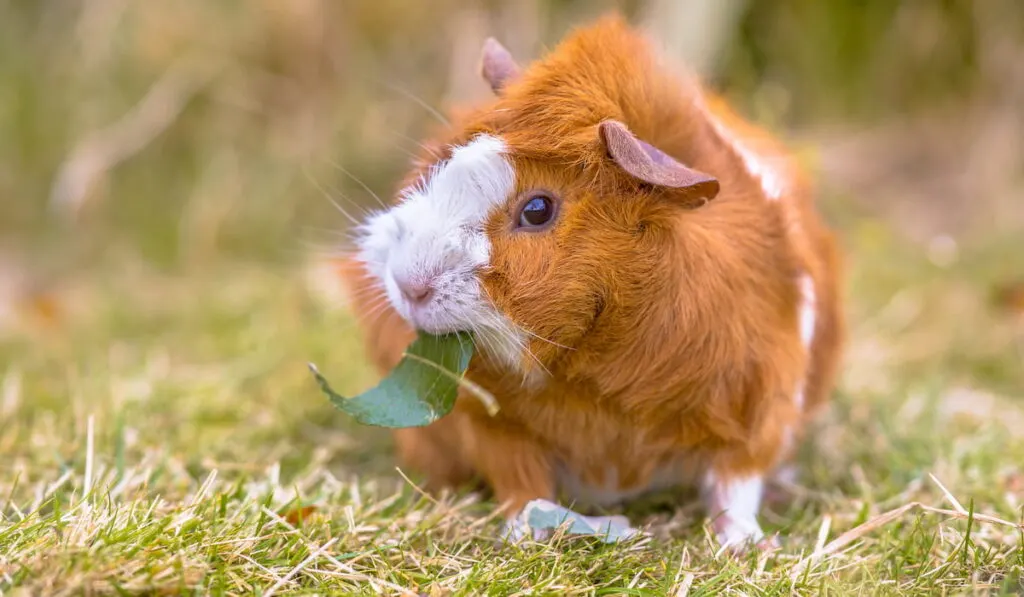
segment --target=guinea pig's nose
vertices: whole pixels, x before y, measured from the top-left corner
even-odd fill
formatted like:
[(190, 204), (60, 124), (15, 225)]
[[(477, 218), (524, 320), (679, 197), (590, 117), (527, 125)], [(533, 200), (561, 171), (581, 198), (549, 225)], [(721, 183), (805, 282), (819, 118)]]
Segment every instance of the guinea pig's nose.
[(435, 291), (431, 280), (423, 280), (395, 279), (400, 291), (407, 300), (414, 304), (422, 304), (427, 302)]

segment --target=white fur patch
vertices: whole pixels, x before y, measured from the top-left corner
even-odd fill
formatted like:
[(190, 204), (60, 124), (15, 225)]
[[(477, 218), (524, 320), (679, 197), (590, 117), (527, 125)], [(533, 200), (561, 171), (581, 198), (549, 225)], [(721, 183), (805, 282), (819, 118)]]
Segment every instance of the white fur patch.
[[(805, 350), (809, 351), (813, 342), (817, 315), (817, 305), (814, 281), (809, 274), (803, 274), (798, 281), (801, 298), (798, 317), (801, 340)], [(794, 400), (798, 408), (802, 409), (804, 402), (804, 383), (801, 383), (794, 394)]]
[[(525, 341), (521, 334), (487, 299), (477, 276), (480, 269), (489, 265), (491, 246), (484, 227), (490, 212), (502, 207), (514, 189), (516, 175), (506, 156), (507, 146), (501, 138), (489, 135), (480, 135), (465, 145), (454, 148), (450, 159), (435, 166), (419, 183), (403, 190), (401, 203), (385, 211), (376, 213), (362, 226), (359, 256), (371, 274), (378, 278), (395, 310), (416, 328), (432, 333), (473, 331), (494, 356), (517, 366)], [(434, 290), (433, 297), (424, 304), (414, 305), (400, 292), (398, 280), (429, 282)]]
[(712, 472), (707, 472), (704, 482), (704, 497), (707, 513), (713, 520), (712, 524), (722, 547), (730, 547), (748, 540), (757, 541), (763, 538), (764, 534), (757, 520), (764, 487), (762, 476), (754, 476), (723, 481)]
[[(813, 277), (808, 274), (803, 274), (798, 281), (798, 288), (802, 297), (798, 309), (798, 321), (800, 337), (805, 350), (809, 352), (814, 339), (817, 311), (817, 303)], [(805, 395), (806, 381), (801, 381), (794, 392), (793, 401), (797, 408), (802, 411), (805, 401)], [(785, 451), (792, 447), (794, 433), (792, 428), (788, 427), (784, 430), (783, 445)]]
[(714, 114), (709, 111), (701, 98), (698, 94), (696, 104), (701, 108), (720, 136), (729, 143), (743, 162), (745, 167), (749, 173), (760, 181), (763, 192), (769, 201), (778, 201), (786, 190), (787, 182), (785, 174), (765, 156), (761, 155), (747, 146), (734, 131), (727, 128)]
[(776, 201), (781, 197), (784, 191), (784, 180), (770, 164), (760, 156), (749, 150), (738, 141), (734, 139), (733, 144), (739, 154), (742, 158), (747, 169), (752, 175), (760, 179), (762, 188), (767, 198), (771, 201)]
[(817, 303), (814, 282), (810, 275), (804, 274), (799, 281), (799, 287), (801, 295), (801, 302), (799, 316), (801, 339), (805, 348), (809, 349), (813, 341), (816, 323), (817, 307)]

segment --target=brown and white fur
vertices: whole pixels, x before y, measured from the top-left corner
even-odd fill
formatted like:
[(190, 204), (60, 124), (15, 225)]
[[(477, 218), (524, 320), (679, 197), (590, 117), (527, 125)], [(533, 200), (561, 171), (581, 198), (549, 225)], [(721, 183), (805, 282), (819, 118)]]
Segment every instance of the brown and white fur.
[(482, 71), (497, 97), (455, 116), (452, 124), (431, 141), (391, 207), (372, 215), (361, 228), (360, 255), (340, 268), (363, 318), (367, 350), (383, 373), (394, 366), (418, 328), (432, 333), (471, 332), (479, 348), (466, 376), (495, 395), (502, 410), (492, 418), (473, 397), (460, 397), (452, 414), (429, 426), (394, 432), (402, 463), (423, 473), (432, 489), (482, 479), (493, 489), (514, 534), (520, 510), (532, 499), (557, 499), (559, 491), (578, 501), (612, 504), (660, 486), (697, 482), (718, 539), (730, 547), (765, 537), (757, 519), (766, 477), (790, 456), (808, 417), (827, 401), (838, 367), (843, 332), (839, 289), (840, 264), (833, 238), (815, 210), (811, 188), (780, 144), (732, 113), (719, 99), (664, 69), (644, 38), (614, 16), (573, 32), (547, 56), (524, 69), (493, 39), (484, 47)]

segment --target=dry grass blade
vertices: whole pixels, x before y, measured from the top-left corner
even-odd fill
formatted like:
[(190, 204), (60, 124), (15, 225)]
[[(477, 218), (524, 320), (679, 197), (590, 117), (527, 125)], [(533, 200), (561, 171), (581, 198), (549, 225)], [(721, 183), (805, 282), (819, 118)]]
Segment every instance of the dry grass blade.
[(273, 595), (311, 563), (322, 556), (326, 551), (338, 541), (337, 537), (327, 542), (301, 562), (283, 577), (282, 577), (265, 593), (265, 597), (270, 597)]
[(87, 420), (86, 458), (82, 500), (87, 499), (90, 495), (92, 487), (94, 463), (94, 416), (90, 415)]
[(691, 571), (684, 576), (682, 581), (674, 593), (675, 597), (687, 597), (696, 577)]
[(879, 515), (847, 531), (796, 564), (792, 570), (790, 575), (793, 580), (798, 579), (807, 569), (811, 565), (815, 563), (825, 556), (832, 554), (849, 545), (858, 539), (902, 517), (909, 512), (916, 510), (958, 519), (965, 519), (970, 518), (975, 521), (1012, 527), (1024, 533), (1024, 524), (1017, 523), (982, 514), (971, 514), (965, 511), (950, 510), (937, 508), (917, 502), (911, 502)]
[(958, 513), (966, 515), (968, 512), (952, 494), (937, 478), (933, 473), (929, 473), (929, 477), (938, 487), (942, 492), (946, 498)]
[(902, 517), (903, 515), (919, 506), (918, 502), (912, 502), (877, 516), (847, 531), (821, 548), (816, 550), (809, 556), (798, 563), (791, 572), (791, 577), (795, 580), (801, 576), (809, 565), (827, 555), (834, 553), (867, 534)]
[(831, 526), (831, 516), (825, 515), (822, 520), (822, 523), (819, 529), (815, 548), (815, 552), (821, 551), (826, 543)]
[(988, 515), (976, 513), (963, 512), (945, 509), (937, 508), (916, 502), (912, 503), (924, 512), (941, 515), (956, 519), (965, 520), (969, 518), (975, 521), (1010, 527), (1020, 531), (1024, 531), (1024, 524), (1015, 522)]

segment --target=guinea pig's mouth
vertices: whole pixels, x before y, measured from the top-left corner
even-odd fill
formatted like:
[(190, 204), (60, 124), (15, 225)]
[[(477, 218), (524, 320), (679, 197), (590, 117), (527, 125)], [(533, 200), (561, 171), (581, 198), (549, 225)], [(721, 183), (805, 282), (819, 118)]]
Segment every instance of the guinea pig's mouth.
[(464, 326), (458, 326), (425, 322), (419, 322), (414, 320), (409, 322), (417, 332), (423, 332), (434, 335), (460, 334), (471, 334), (473, 330)]
[(444, 313), (414, 313), (407, 316), (403, 315), (404, 320), (416, 331), (434, 335), (442, 335), (455, 334), (468, 337), (470, 336), (491, 334), (490, 326), (479, 323), (468, 322)]
[(478, 352), (487, 356), (490, 362), (497, 363), (512, 370), (522, 370), (525, 360), (524, 355), (529, 353), (528, 334), (493, 305), (476, 282), (469, 279), (455, 278), (466, 283), (436, 284), (432, 292), (426, 292), (412, 285), (384, 278), (390, 305), (416, 332), (437, 335), (455, 334), (473, 344)]
[(437, 304), (438, 299), (432, 299), (427, 302), (422, 301), (418, 302), (407, 300), (392, 301), (396, 309), (406, 322), (417, 331), (437, 335), (465, 333), (471, 332), (476, 326), (450, 312), (441, 304)]
[(474, 301), (465, 296), (453, 298), (442, 295), (430, 301), (414, 303), (400, 296), (396, 310), (416, 331), (436, 335), (456, 334), (470, 340), (482, 351), (498, 357), (504, 362), (517, 363), (526, 345), (526, 338), (518, 327), (490, 305), (488, 301)]
[(475, 275), (466, 275), (448, 270), (419, 267), (402, 267), (388, 267), (382, 277), (390, 303), (409, 325), (418, 331), (436, 335), (473, 332), (494, 325), (501, 317), (485, 297)]

